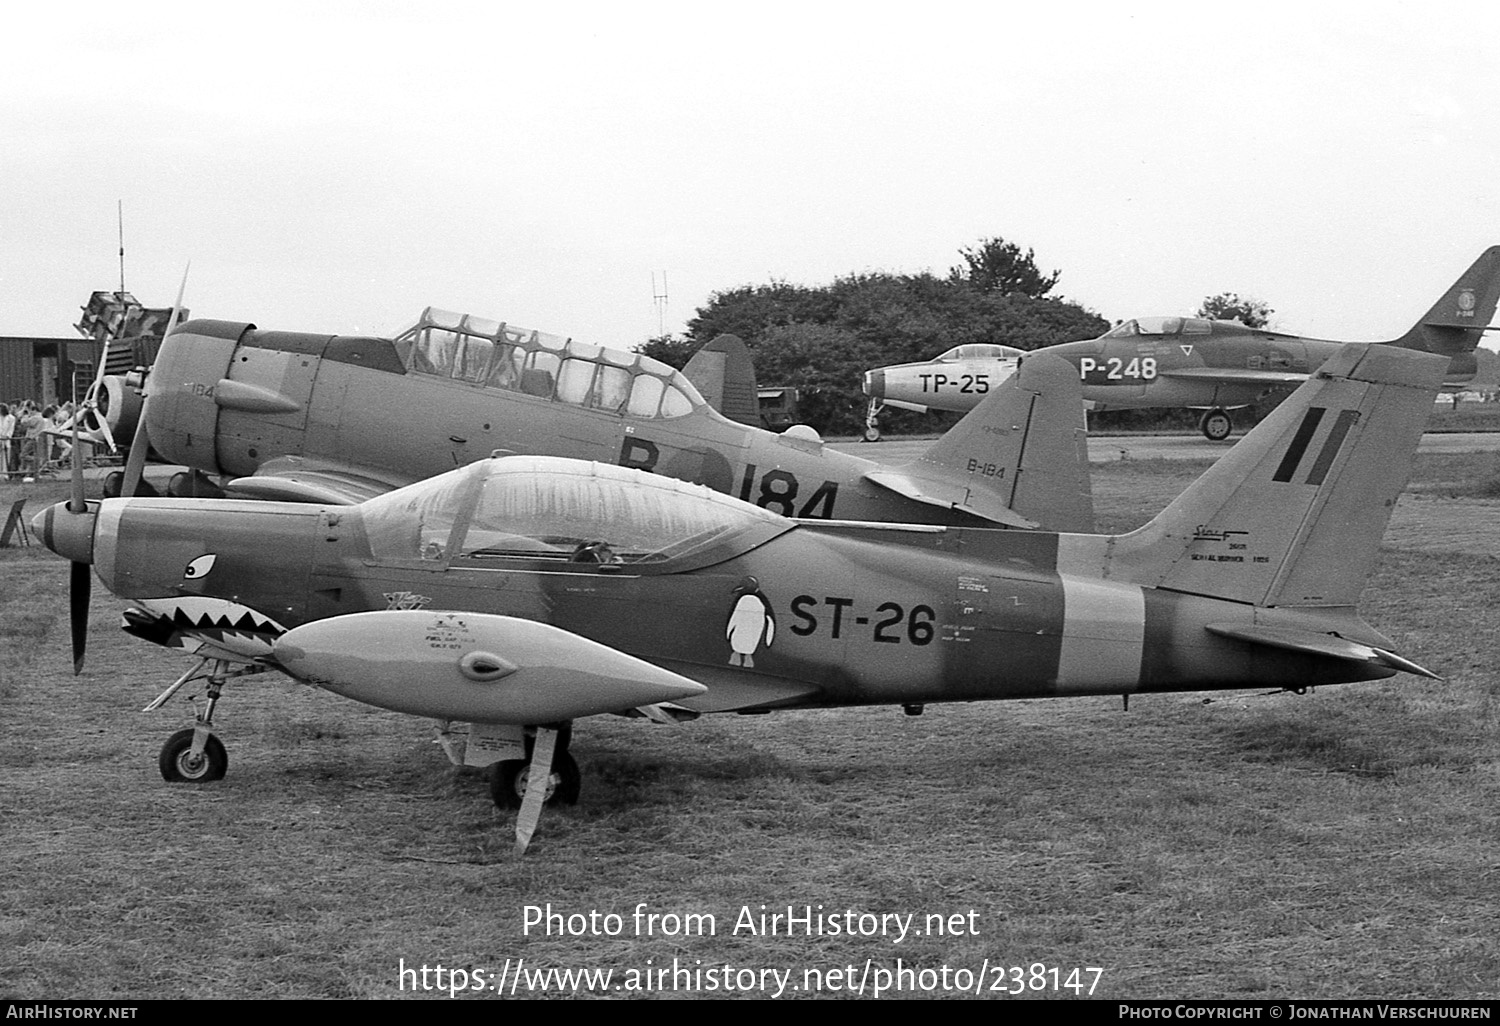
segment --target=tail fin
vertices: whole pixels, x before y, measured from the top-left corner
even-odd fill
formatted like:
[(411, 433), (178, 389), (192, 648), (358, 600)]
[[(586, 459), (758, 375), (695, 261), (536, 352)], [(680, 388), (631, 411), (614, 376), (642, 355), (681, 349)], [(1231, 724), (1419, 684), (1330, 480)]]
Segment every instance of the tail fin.
[(895, 468), (865, 475), (872, 481), (916, 499), (950, 506), (1000, 523), (1058, 531), (1085, 532), (1093, 530), (1094, 519), (1081, 388), (1076, 368), (1058, 356), (1028, 354), (1017, 371), (932, 445), (918, 460)]
[(1333, 356), (1300, 388), (1145, 527), (1130, 534), (1108, 539), (1062, 539), (1068, 572), (1092, 572), (1146, 586), (1265, 606), (1355, 606), (1375, 559), (1395, 501), (1408, 480), (1416, 449), (1447, 363), (1443, 358), (1385, 346), (1349, 343)]
[(747, 346), (739, 337), (722, 333), (700, 348), (684, 367), (684, 374), (699, 391), (709, 405), (729, 419), (755, 427), (761, 426), (757, 385), (753, 361)]
[(1452, 357), (1472, 353), (1495, 314), (1500, 297), (1500, 245), (1485, 250), (1471, 267), (1449, 288), (1432, 308), (1404, 335), (1389, 344)]

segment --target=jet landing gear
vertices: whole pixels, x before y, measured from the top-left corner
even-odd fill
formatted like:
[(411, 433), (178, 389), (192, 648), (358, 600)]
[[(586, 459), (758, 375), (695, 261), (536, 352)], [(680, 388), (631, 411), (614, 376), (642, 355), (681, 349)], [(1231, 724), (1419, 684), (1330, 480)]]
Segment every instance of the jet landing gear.
[(170, 736), (159, 753), (158, 766), (163, 779), (171, 783), (200, 783), (221, 780), (227, 771), (228, 759), (226, 748), (213, 732), (213, 715), (225, 683), (232, 678), (262, 672), (262, 666), (243, 666), (236, 668), (225, 660), (205, 657), (180, 677), (142, 711), (149, 712), (161, 707), (184, 685), (196, 679), (204, 679), (208, 682), (206, 707), (199, 711), (195, 702), (195, 726), (177, 731)]
[(883, 408), (883, 404), (877, 399), (872, 398), (868, 406), (863, 434), (863, 442), (879, 442), (882, 437), (879, 421), (879, 415)]
[(1212, 441), (1222, 441), (1228, 438), (1233, 430), (1233, 423), (1229, 413), (1222, 409), (1217, 408), (1206, 410), (1202, 415), (1199, 422), (1199, 429), (1206, 438)]

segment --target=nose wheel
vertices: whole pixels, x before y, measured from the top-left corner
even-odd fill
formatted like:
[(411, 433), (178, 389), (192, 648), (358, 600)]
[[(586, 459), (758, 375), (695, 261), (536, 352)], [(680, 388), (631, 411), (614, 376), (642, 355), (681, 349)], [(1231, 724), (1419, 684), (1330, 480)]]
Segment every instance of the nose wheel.
[(228, 759), (226, 749), (216, 736), (206, 732), (201, 746), (197, 740), (198, 727), (184, 729), (172, 734), (160, 751), (158, 763), (163, 780), (174, 783), (197, 783), (221, 780), (227, 771)]
[(186, 684), (197, 679), (207, 680), (207, 702), (202, 710), (195, 709), (195, 725), (172, 733), (159, 752), (158, 767), (164, 780), (170, 783), (204, 783), (223, 779), (227, 771), (228, 759), (226, 748), (213, 732), (213, 715), (225, 684), (230, 678), (261, 672), (261, 667), (232, 668), (233, 664), (221, 659), (202, 658), (195, 666), (189, 669), (142, 711), (150, 712), (162, 706)]
[(863, 436), (864, 442), (879, 442), (882, 437), (879, 421), (879, 415), (883, 408), (883, 404), (877, 399), (871, 399), (867, 411)]

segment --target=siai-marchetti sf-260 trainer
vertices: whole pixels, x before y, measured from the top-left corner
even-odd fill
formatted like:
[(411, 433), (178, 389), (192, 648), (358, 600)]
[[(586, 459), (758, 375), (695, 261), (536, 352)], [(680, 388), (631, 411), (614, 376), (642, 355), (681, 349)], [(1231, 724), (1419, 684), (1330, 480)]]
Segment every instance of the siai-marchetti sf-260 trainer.
[(194, 725), (173, 735), (159, 761), (168, 780), (211, 780), (225, 773), (225, 750), (212, 733), (214, 704), (225, 681), (266, 668), (368, 704), (437, 719), (452, 759), (493, 766), (493, 794), (500, 805), (518, 807), (518, 845), (526, 846), (544, 801), (576, 801), (581, 775), (568, 750), (573, 720), (604, 713), (675, 722), (710, 712), (1269, 687), (1294, 688), (1427, 673), (1359, 617), (1356, 606), (1448, 360), (1386, 346), (1349, 345), (1145, 527), (1117, 536), (789, 519), (705, 487), (609, 465), (527, 455), (489, 459), (351, 506), (134, 498), (46, 509), (35, 522), (48, 547), (79, 564), (90, 563), (108, 589), (130, 602), (126, 630), (135, 636), (192, 652), (199, 660), (151, 709), (191, 678), (207, 678), (211, 700)]

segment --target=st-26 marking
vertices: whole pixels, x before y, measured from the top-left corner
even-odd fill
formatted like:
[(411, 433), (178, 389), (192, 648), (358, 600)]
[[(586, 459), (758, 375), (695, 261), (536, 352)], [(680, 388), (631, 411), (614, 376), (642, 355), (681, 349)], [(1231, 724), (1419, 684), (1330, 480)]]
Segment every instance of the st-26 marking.
[[(887, 600), (876, 607), (870, 640), (877, 643), (898, 644), (905, 642), (920, 646), (930, 644), (935, 635), (934, 621), (936, 614), (932, 607), (922, 604), (913, 605), (909, 612), (899, 603)], [(791, 600), (791, 611), (801, 622), (790, 626), (792, 633), (805, 637), (813, 635), (822, 627), (831, 639), (840, 639), (845, 625), (845, 611), (853, 608), (857, 600), (847, 597), (824, 597), (821, 602), (828, 610), (825, 623), (812, 611), (821, 604), (816, 597), (803, 594)], [(850, 618), (856, 626), (872, 625), (872, 617), (868, 615), (854, 615)]]
[[(206, 680), (208, 703), (168, 740), (157, 763), (167, 780), (208, 782), (224, 776), (228, 758), (213, 723), (226, 683), (271, 669), (367, 704), (440, 720), (439, 741), (455, 763), (493, 766), (492, 797), (517, 815), (518, 846), (528, 843), (545, 801), (576, 801), (582, 776), (569, 751), (572, 720), (615, 713), (671, 723), (710, 713), (1031, 698), (1322, 685), (1430, 672), (1403, 657), (1356, 609), (1449, 361), (1389, 346), (1349, 345), (1147, 525), (1119, 536), (787, 519), (729, 494), (609, 463), (522, 455), (488, 459), (350, 506), (137, 497), (57, 504), (32, 522), (45, 545), (72, 560), (74, 638), (83, 637), (90, 566), (111, 591), (130, 602), (125, 630), (144, 641), (192, 652), (200, 660), (149, 706), (156, 709), (192, 680)], [(1068, 407), (1082, 409), (1073, 368), (1051, 360)]]

